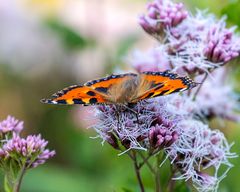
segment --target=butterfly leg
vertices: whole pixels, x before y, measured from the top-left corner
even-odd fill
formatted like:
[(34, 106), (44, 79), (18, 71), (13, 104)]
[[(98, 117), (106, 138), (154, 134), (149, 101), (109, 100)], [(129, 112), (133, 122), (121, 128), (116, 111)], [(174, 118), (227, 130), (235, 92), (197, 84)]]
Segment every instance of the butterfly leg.
[(121, 110), (119, 106), (117, 105), (115, 105), (116, 109), (116, 113), (117, 123), (117, 127), (119, 131), (121, 129), (120, 120), (120, 110)]

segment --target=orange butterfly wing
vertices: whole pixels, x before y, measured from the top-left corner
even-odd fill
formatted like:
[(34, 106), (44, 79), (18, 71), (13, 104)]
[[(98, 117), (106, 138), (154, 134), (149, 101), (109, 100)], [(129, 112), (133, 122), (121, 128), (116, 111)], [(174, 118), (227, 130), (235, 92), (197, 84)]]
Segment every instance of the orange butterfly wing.
[(114, 86), (118, 86), (120, 84), (125, 80), (126, 80), (131, 76), (136, 76), (136, 74), (128, 73), (127, 74), (115, 75), (111, 75), (104, 78), (93, 80), (86, 83), (82, 86), (76, 85), (68, 87), (54, 94), (53, 94), (51, 99), (42, 99), (41, 102), (51, 104), (63, 104), (68, 105), (75, 104), (90, 105), (95, 104), (112, 103), (111, 98), (111, 96), (108, 91)]
[(166, 95), (186, 90), (194, 87), (197, 85), (190, 78), (186, 77), (180, 77), (176, 74), (174, 73), (170, 73), (169, 71), (166, 71), (162, 72), (144, 72), (140, 74), (140, 82), (138, 90), (138, 94), (137, 97), (133, 98), (132, 102), (136, 102), (144, 99), (151, 98), (159, 96)]

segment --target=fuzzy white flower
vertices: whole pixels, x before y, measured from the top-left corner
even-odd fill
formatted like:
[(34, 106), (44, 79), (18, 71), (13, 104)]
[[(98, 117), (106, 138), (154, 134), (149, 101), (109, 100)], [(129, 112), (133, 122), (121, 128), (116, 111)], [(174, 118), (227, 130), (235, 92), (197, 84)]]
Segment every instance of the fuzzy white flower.
[[(192, 118), (194, 114), (193, 112), (194, 106), (192, 101), (185, 96), (181, 96), (177, 94), (172, 95), (155, 98), (139, 102), (135, 105), (131, 107), (131, 111), (129, 108), (122, 106), (110, 105), (98, 106), (94, 108), (94, 116), (95, 120), (92, 126), (96, 131), (99, 137), (111, 144), (115, 148), (119, 148), (116, 142), (118, 139), (124, 147), (128, 149), (134, 148), (135, 149), (147, 149), (152, 148), (150, 139), (156, 137), (154, 136), (149, 137), (149, 135), (155, 135), (159, 133), (159, 129), (167, 131), (166, 135), (172, 135), (175, 142), (178, 133), (172, 133), (177, 130), (178, 122), (182, 121), (183, 119)], [(160, 130), (162, 136), (165, 137), (165, 132), (164, 131), (164, 135)], [(170, 144), (168, 142), (166, 145)]]
[[(178, 140), (171, 145), (166, 151), (173, 165), (180, 171), (181, 175), (175, 178), (176, 179), (192, 180), (194, 186), (200, 191), (216, 191), (218, 187), (219, 182), (225, 177), (227, 172), (232, 166), (228, 159), (236, 157), (235, 153), (230, 152), (231, 146), (227, 141), (223, 134), (218, 130), (212, 130), (206, 125), (199, 121), (195, 120), (184, 120), (178, 124), (179, 131), (178, 129), (179, 136)], [(225, 164), (226, 170), (221, 176), (219, 173), (219, 168)], [(212, 175), (206, 175), (205, 171), (210, 168), (213, 168), (214, 172)]]

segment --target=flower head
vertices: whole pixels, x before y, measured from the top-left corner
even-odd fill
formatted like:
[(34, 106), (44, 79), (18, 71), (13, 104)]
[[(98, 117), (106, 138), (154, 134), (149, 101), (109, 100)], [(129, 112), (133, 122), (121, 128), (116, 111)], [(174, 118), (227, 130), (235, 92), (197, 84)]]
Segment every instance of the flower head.
[(235, 35), (234, 36), (234, 31), (235, 27), (228, 29), (225, 27), (226, 23), (225, 22), (225, 18), (222, 18), (219, 22), (209, 28), (206, 39), (206, 46), (203, 51), (204, 51), (204, 55), (208, 58), (207, 59), (215, 63), (225, 63), (233, 59), (234, 58), (239, 56), (240, 50), (240, 38)]
[(186, 100), (181, 100), (182, 96), (176, 95), (169, 95), (171, 96), (160, 97), (139, 102), (135, 105), (130, 107), (110, 105), (98, 106), (95, 109), (95, 117), (97, 120), (92, 126), (97, 132), (102, 139), (110, 144), (118, 150), (120, 142), (126, 149), (162, 149), (170, 146), (178, 137), (178, 132), (176, 132), (178, 124), (182, 119), (192, 117), (192, 108)]
[(22, 138), (18, 135), (14, 134), (12, 139), (11, 139), (4, 144), (2, 148), (3, 156), (2, 154), (3, 159), (10, 159), (18, 161), (20, 161), (24, 164), (25, 161), (27, 163), (26, 167), (30, 168), (31, 167), (35, 167), (39, 165), (39, 164), (43, 164), (46, 160), (55, 155), (55, 151), (50, 151), (46, 149), (45, 148), (48, 142), (41, 138), (41, 135), (36, 135), (38, 136), (32, 135), (25, 137), (27, 138)]
[[(199, 121), (195, 120), (185, 120), (179, 123), (180, 131), (178, 140), (171, 145), (166, 151), (171, 161), (178, 169), (182, 174), (177, 179), (184, 179), (186, 180), (191, 179), (195, 187), (201, 191), (206, 191), (213, 190), (217, 189), (219, 183), (226, 173), (232, 166), (228, 159), (236, 156), (235, 154), (230, 152), (231, 145), (229, 145), (224, 135), (220, 131), (216, 130), (212, 130), (206, 125)], [(227, 168), (226, 172), (223, 173), (223, 175), (219, 176), (219, 168), (224, 164)], [(209, 168), (213, 168), (215, 171), (213, 175), (207, 175), (204, 171)]]
[(4, 120), (0, 122), (0, 133), (5, 134), (9, 132), (13, 132), (17, 134), (18, 134), (22, 131), (23, 127), (23, 121), (20, 121), (11, 116), (8, 116), (7, 119)]
[(234, 27), (229, 29), (226, 26), (225, 20), (223, 17), (219, 22), (213, 15), (200, 11), (199, 10), (195, 16), (190, 16), (184, 20), (185, 21), (173, 28), (171, 28), (166, 31), (167, 35), (167, 41), (166, 45), (169, 51), (169, 60), (173, 63), (175, 71), (176, 70), (182, 69), (189, 73), (201, 73), (210, 69), (218, 67), (226, 63), (236, 57), (239, 56), (240, 48), (239, 44), (240, 40), (238, 36), (234, 34)]
[[(149, 33), (155, 37), (164, 40), (159, 47), (161, 48), (160, 53), (157, 54), (157, 48), (154, 55), (152, 53), (152, 61), (148, 55), (148, 64), (135, 65), (138, 70), (153, 68), (153, 70), (158, 70), (159, 65), (155, 65), (157, 56), (162, 54), (167, 62), (171, 69), (177, 71), (178, 73), (182, 73), (186, 72), (190, 74), (200, 73), (200, 74), (209, 70), (220, 66), (239, 56), (240, 50), (240, 37), (234, 34), (235, 27), (230, 28), (226, 28), (225, 17), (218, 21), (214, 15), (198, 10), (196, 15), (189, 15), (181, 9), (183, 8), (182, 4), (175, 4), (168, 0), (166, 1), (156, 0), (149, 4), (148, 9), (148, 16), (140, 16), (140, 25)], [(177, 21), (174, 16), (173, 10), (183, 14)], [(177, 23), (176, 25), (172, 23)]]
[(139, 18), (139, 23), (146, 32), (156, 37), (161, 36), (166, 28), (176, 26), (182, 22), (187, 16), (188, 15), (187, 11), (184, 10), (184, 7), (182, 3), (173, 3), (172, 1), (168, 0), (156, 0), (148, 4), (147, 9), (148, 10), (147, 15), (141, 15)]

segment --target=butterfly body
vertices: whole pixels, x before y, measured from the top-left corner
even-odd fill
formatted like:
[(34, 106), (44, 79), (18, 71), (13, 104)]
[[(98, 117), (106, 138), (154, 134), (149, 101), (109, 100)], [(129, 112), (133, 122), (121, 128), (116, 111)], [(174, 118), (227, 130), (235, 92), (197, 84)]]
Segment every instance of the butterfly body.
[(102, 78), (94, 80), (88, 82), (83, 85), (77, 85), (71, 86), (60, 91), (52, 95), (52, 99), (44, 99), (40, 100), (44, 103), (53, 104), (69, 104), (67, 105), (76, 104), (86, 105), (99, 104), (124, 104), (124, 105), (137, 103), (138, 101), (159, 96), (166, 95), (173, 93), (190, 89), (196, 86), (197, 84), (187, 77), (180, 77), (176, 74), (168, 71), (162, 72), (145, 72), (137, 74), (133, 73), (129, 73), (116, 75), (112, 75)]

